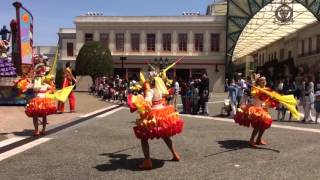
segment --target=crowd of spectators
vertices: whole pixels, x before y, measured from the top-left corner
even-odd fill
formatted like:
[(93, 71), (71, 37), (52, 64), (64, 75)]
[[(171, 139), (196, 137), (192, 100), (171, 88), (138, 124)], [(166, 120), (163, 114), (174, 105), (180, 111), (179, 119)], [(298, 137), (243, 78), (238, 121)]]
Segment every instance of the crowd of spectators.
[[(189, 81), (185, 81), (181, 80), (177, 81), (175, 79), (172, 88), (173, 92), (172, 95), (167, 97), (167, 102), (173, 105), (178, 111), (178, 100), (179, 96), (181, 97), (182, 107), (181, 113), (197, 115), (195, 114), (207, 115), (209, 114), (207, 105), (209, 98), (209, 79), (206, 74), (203, 74), (201, 78), (195, 78)], [(95, 82), (89, 89), (89, 93), (98, 97), (106, 101), (114, 102), (125, 103), (127, 99), (127, 96), (131, 91), (129, 87), (139, 82), (133, 78), (130, 82), (129, 82), (124, 79), (122, 79), (117, 75), (114, 77), (102, 77), (96, 78)]]
[(121, 79), (117, 74), (115, 77), (106, 77), (108, 76), (100, 77), (95, 79), (95, 82), (89, 89), (90, 94), (92, 94), (104, 100), (112, 102), (116, 102), (125, 103), (127, 98), (126, 99), (128, 92), (128, 83), (125, 79)]
[[(320, 112), (320, 72), (315, 76), (308, 75), (304, 76), (298, 76), (294, 78), (287, 78), (289, 77), (282, 78), (272, 81), (269, 80), (267, 86), (272, 89), (283, 95), (293, 95), (299, 103), (296, 108), (305, 114), (302, 117), (301, 122), (306, 123), (317, 123)], [(251, 98), (250, 99), (251, 86), (253, 83), (253, 78), (249, 77), (244, 78), (241, 74), (237, 74), (234, 78), (230, 80), (226, 79), (225, 90), (229, 95), (229, 100), (231, 108), (232, 114), (235, 115), (237, 106), (238, 107), (243, 103), (249, 103)], [(286, 117), (287, 110), (284, 106), (280, 105), (277, 108), (277, 121), (284, 121)], [(291, 113), (288, 118), (289, 122), (291, 119)], [(315, 117), (312, 115), (315, 114)]]
[(207, 115), (209, 114), (207, 105), (209, 98), (209, 78), (208, 78), (206, 73), (204, 73), (201, 78), (197, 79), (192, 79), (189, 81), (180, 81), (180, 88), (176, 88), (174, 89), (179, 89), (179, 94), (181, 95), (182, 109), (182, 113), (188, 114), (192, 114), (197, 115), (195, 114)]

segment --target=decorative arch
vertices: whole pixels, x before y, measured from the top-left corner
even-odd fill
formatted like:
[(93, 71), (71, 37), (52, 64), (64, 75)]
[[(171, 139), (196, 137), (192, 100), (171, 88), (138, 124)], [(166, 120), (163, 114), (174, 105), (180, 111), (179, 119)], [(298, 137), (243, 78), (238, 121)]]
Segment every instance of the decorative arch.
[[(274, 0), (227, 0), (227, 7), (228, 5), (227, 14), (227, 21), (226, 28), (227, 26), (226, 47), (226, 61), (225, 63), (226, 67), (226, 71), (233, 72), (232, 63), (232, 57), (238, 40), (242, 32), (251, 19), (263, 8)], [(318, 21), (320, 21), (320, 0), (294, 0), (292, 1), (297, 2), (302, 5), (313, 14)], [(226, 73), (226, 76), (230, 76), (231, 74)]]

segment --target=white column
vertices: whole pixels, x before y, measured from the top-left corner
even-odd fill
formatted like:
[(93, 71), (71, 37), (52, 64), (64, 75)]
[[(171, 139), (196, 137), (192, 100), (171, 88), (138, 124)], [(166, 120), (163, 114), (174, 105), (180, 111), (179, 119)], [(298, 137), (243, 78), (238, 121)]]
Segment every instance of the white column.
[(210, 51), (210, 35), (209, 31), (205, 31), (204, 36), (204, 51), (207, 56)]
[(76, 46), (75, 44), (76, 48), (76, 52), (78, 53), (76, 53), (77, 55), (83, 45), (84, 43), (84, 32), (81, 30), (77, 30), (76, 35)]
[(160, 53), (162, 50), (162, 44), (161, 39), (162, 41), (162, 36), (161, 31), (157, 31), (156, 36), (156, 42), (155, 49), (157, 54), (160, 55)]
[(194, 51), (194, 36), (193, 31), (189, 31), (188, 34), (188, 49), (187, 47), (188, 51), (188, 54), (192, 54)]
[(131, 47), (130, 40), (131, 42), (130, 36), (130, 32), (128, 31), (126, 31), (124, 35), (125, 40), (124, 44), (124, 48), (125, 54), (127, 54), (131, 51)]
[(111, 52), (115, 52), (115, 35), (114, 31), (110, 31), (109, 36), (109, 42), (110, 40), (109, 44), (109, 48)]
[(141, 30), (140, 33), (140, 51), (143, 55), (146, 51), (146, 32), (143, 30)]
[(98, 30), (95, 30), (93, 34), (93, 40), (96, 41), (100, 41), (100, 34)]
[(172, 51), (173, 55), (177, 55), (176, 54), (178, 51), (178, 34), (176, 30), (174, 30), (172, 36)]

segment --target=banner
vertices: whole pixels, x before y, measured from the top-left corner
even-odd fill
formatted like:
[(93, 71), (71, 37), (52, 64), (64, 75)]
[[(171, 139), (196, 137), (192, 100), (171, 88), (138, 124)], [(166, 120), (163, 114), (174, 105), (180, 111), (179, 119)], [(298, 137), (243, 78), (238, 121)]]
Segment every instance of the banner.
[(33, 43), (33, 18), (29, 11), (28, 11), (23, 7), (21, 7), (19, 13), (19, 15), (20, 29), (21, 51), (21, 63), (24, 64), (28, 64), (32, 65), (33, 63), (32, 54), (33, 56), (33, 47), (32, 49)]

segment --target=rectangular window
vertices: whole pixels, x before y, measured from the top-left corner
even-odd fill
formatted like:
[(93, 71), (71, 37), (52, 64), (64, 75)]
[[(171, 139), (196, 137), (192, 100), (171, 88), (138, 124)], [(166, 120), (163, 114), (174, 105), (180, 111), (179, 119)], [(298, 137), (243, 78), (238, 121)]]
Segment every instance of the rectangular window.
[(91, 33), (85, 33), (85, 42), (89, 42), (93, 41), (93, 34)]
[(135, 52), (139, 52), (140, 50), (140, 34), (136, 33), (132, 33), (134, 34), (131, 34), (131, 50)]
[(220, 34), (211, 34), (211, 51), (213, 52), (217, 52), (221, 49), (219, 47), (220, 45)]
[(317, 53), (320, 53), (320, 35), (317, 35), (316, 46)]
[(264, 56), (264, 52), (262, 55), (262, 61), (264, 61), (265, 57)]
[(277, 59), (277, 52), (274, 52), (274, 60)]
[(116, 36), (116, 51), (121, 52), (125, 51), (124, 50), (124, 33), (117, 33)]
[(194, 47), (196, 52), (203, 52), (203, 43), (204, 41), (203, 34), (198, 33), (194, 35)]
[(305, 42), (303, 39), (301, 42), (301, 55), (304, 56), (305, 52)]
[(171, 51), (171, 45), (172, 37), (170, 33), (166, 33), (162, 35), (162, 39), (163, 51)]
[(108, 47), (109, 45), (109, 34), (107, 33), (101, 33), (100, 36), (100, 42), (106, 46)]
[(184, 33), (182, 33), (178, 35), (179, 51), (186, 52), (187, 50), (188, 38), (188, 34)]
[(147, 34), (147, 51), (151, 51), (154, 52), (155, 51), (155, 47), (156, 35), (154, 34)]
[(308, 53), (309, 55), (312, 54), (312, 38), (310, 38), (312, 37), (308, 38)]
[(69, 43), (68, 41), (67, 46), (67, 56), (70, 57), (74, 56), (74, 52), (73, 43)]

